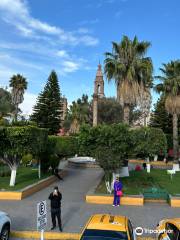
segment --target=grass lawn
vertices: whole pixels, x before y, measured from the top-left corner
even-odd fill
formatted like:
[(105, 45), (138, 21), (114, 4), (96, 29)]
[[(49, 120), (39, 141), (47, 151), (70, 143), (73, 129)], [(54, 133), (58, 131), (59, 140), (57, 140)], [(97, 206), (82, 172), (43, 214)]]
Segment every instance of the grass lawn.
[[(0, 177), (0, 190), (4, 189), (7, 190), (14, 191), (19, 190), (27, 186), (39, 181), (38, 174), (38, 169), (32, 170), (35, 168), (27, 167), (19, 167), (17, 171), (16, 181), (16, 185), (14, 187), (10, 187), (9, 184), (10, 180), (10, 176), (4, 177)], [(42, 174), (42, 178), (41, 179), (45, 178), (51, 175), (50, 173), (46, 174)]]
[[(175, 177), (174, 175), (171, 181), (170, 177), (171, 176), (167, 174), (167, 170), (154, 169), (153, 168), (149, 174), (145, 171), (131, 171), (130, 173), (130, 177), (121, 178), (123, 185), (123, 192), (126, 194), (131, 194), (133, 195), (142, 193), (142, 190), (149, 187), (156, 187), (166, 189), (171, 195), (180, 194), (180, 172), (176, 172)], [(101, 182), (99, 185), (96, 190), (96, 193), (107, 193), (105, 183), (103, 178)]]

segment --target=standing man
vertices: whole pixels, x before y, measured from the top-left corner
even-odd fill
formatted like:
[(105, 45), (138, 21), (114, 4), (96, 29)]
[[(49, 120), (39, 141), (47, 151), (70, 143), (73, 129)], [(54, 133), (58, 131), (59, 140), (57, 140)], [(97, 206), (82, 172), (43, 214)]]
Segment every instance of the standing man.
[(49, 199), (51, 202), (51, 214), (52, 222), (52, 226), (51, 230), (53, 230), (56, 226), (56, 219), (57, 217), (59, 228), (59, 229), (62, 233), (61, 215), (61, 205), (62, 195), (59, 191), (58, 187), (56, 187), (58, 186), (54, 187), (54, 191), (50, 194)]

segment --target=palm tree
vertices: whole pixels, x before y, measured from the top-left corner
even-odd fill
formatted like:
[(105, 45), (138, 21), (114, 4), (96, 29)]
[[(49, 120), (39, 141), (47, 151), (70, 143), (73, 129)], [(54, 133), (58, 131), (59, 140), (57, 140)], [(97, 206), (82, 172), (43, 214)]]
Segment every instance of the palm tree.
[(149, 89), (152, 85), (152, 76), (153, 68), (151, 58), (145, 56), (146, 52), (150, 46), (150, 43), (145, 41), (139, 42), (136, 36), (132, 41), (127, 36), (123, 36), (121, 43), (112, 42), (112, 53), (109, 52), (105, 53), (105, 57), (104, 66), (106, 76), (108, 81), (115, 80), (117, 88), (117, 99), (123, 108), (124, 118), (124, 122), (129, 123), (129, 119), (130, 107), (133, 105), (142, 105), (144, 98), (144, 93), (149, 92)]
[(12, 103), (11, 96), (10, 92), (7, 91), (7, 89), (0, 88), (0, 120), (4, 121), (2, 120), (5, 118), (11, 116), (14, 111), (14, 105)]
[(88, 100), (88, 96), (83, 94), (81, 99), (80, 97), (76, 102), (74, 101), (73, 101), (69, 111), (67, 115), (66, 120), (70, 121), (70, 131), (71, 133), (75, 133), (79, 132), (80, 126), (81, 125), (85, 123), (89, 123), (90, 121), (90, 104)]
[(25, 79), (22, 75), (18, 74), (17, 75), (13, 75), (11, 79), (10, 80), (10, 86), (12, 89), (12, 102), (15, 106), (15, 115), (14, 117), (17, 122), (18, 108), (19, 104), (21, 104), (23, 102), (24, 98), (24, 92), (27, 88), (27, 84), (26, 77)]
[(156, 91), (163, 94), (165, 98), (165, 107), (168, 113), (172, 114), (173, 118), (173, 141), (174, 161), (178, 160), (178, 151), (179, 147), (178, 140), (178, 116), (180, 113), (180, 60), (175, 60), (177, 61), (171, 61), (171, 62), (167, 64), (163, 64), (163, 68), (160, 68), (161, 73), (162, 71), (162, 76), (157, 76), (155, 77), (163, 82), (161, 83), (156, 85), (155, 88)]

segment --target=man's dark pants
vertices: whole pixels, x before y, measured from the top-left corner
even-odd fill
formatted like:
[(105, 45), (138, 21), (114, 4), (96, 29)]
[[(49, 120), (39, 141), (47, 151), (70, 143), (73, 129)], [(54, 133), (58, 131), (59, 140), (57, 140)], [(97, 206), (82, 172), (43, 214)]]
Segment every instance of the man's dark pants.
[(53, 227), (56, 227), (56, 218), (57, 218), (60, 231), (61, 229), (62, 231), (61, 217), (61, 209), (51, 209), (51, 215)]

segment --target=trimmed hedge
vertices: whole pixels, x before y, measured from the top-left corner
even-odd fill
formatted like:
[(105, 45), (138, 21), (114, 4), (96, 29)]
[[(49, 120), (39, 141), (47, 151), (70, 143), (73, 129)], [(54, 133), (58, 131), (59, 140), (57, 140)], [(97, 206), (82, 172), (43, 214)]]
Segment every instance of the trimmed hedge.
[(99, 147), (105, 146), (109, 147), (122, 159), (127, 159), (127, 157), (131, 155), (136, 155), (134, 156), (140, 155), (143, 157), (149, 157), (155, 155), (161, 154), (165, 155), (167, 151), (167, 140), (165, 135), (161, 129), (156, 128), (144, 127), (136, 129), (131, 129), (127, 126), (123, 124), (114, 124), (110, 126), (108, 125), (100, 125), (96, 127), (91, 127), (87, 125), (82, 126), (80, 130), (79, 137), (79, 151), (81, 155), (93, 156), (94, 152), (96, 152)]

